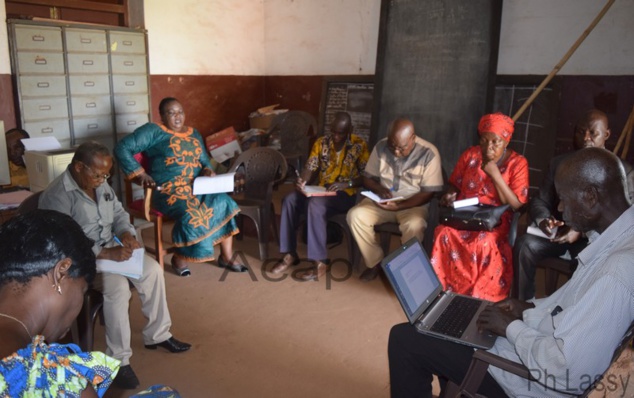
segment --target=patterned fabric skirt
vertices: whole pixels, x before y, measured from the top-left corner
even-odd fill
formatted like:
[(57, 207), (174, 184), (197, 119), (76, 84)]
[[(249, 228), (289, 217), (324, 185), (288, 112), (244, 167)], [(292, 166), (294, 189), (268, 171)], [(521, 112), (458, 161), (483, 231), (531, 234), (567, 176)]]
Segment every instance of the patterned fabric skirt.
[(235, 219), (240, 209), (233, 199), (225, 193), (193, 196), (185, 200), (174, 200), (174, 196), (163, 195), (159, 193), (153, 196), (155, 209), (166, 215), (175, 222), (172, 232), (172, 237), (178, 255), (191, 262), (203, 262), (215, 260), (214, 246), (221, 241), (240, 232)]
[(431, 261), (440, 280), (446, 290), (450, 289), (456, 293), (468, 295), (496, 302), (506, 298), (509, 294), (513, 278), (512, 249), (507, 240), (508, 233), (496, 230), (490, 232), (457, 230), (440, 224), (436, 229)]

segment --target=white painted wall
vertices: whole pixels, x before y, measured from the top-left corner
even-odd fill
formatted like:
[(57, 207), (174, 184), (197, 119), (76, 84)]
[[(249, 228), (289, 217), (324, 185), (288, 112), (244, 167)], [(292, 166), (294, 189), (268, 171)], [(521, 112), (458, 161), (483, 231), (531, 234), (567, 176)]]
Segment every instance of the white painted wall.
[(265, 75), (265, 69), (263, 0), (144, 0), (145, 23), (148, 33), (151, 74), (212, 75)]
[[(149, 31), (150, 69), (152, 74), (245, 75), (305, 75), (374, 74), (381, 0), (145, 0), (146, 27)], [(548, 74), (599, 12), (607, 0), (504, 0), (498, 68), (498, 74)], [(563, 68), (560, 74), (621, 75), (634, 75), (634, 0), (617, 0), (604, 18)], [(9, 75), (10, 69), (4, 0), (0, 3), (0, 73)]]
[(380, 12), (380, 0), (264, 0), (266, 63), (266, 75), (341, 75), (374, 74), (375, 70)]
[[(0, 74), (10, 74), (11, 72), (9, 51), (8, 42), (8, 34), (6, 20), (6, 9), (4, 1), (0, 1)], [(8, 93), (2, 93), (1, 95), (8, 95)]]
[[(498, 74), (548, 74), (585, 30), (607, 2), (606, 0), (504, 0), (498, 68)], [(634, 0), (616, 0), (604, 17), (572, 56), (559, 73), (571, 75), (634, 75)]]

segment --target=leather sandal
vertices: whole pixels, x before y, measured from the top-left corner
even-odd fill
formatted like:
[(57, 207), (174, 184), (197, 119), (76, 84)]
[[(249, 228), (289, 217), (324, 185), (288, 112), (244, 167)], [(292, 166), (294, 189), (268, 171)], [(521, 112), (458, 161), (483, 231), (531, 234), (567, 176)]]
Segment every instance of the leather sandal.
[(226, 262), (221, 255), (220, 257), (219, 255), (217, 262), (218, 262), (218, 266), (222, 268), (226, 268), (234, 272), (245, 272), (249, 269), (248, 268), (242, 264), (233, 262), (234, 261), (228, 262)]
[(296, 265), (300, 262), (298, 258), (292, 254), (290, 253), (286, 253), (280, 261), (273, 267), (271, 271), (273, 274), (277, 274), (281, 273), (285, 271), (292, 265)]
[(317, 261), (314, 268), (311, 269), (306, 272), (299, 274), (298, 277), (302, 280), (306, 281), (317, 280), (328, 272), (329, 266), (321, 261)]

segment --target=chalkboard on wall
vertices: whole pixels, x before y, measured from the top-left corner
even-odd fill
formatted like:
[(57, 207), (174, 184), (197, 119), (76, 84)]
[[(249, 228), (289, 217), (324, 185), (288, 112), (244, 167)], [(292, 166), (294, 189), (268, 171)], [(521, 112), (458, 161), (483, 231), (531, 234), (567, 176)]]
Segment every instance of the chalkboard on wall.
[(343, 77), (331, 77), (326, 79), (323, 86), (320, 116), (320, 132), (323, 134), (328, 134), (335, 114), (340, 111), (345, 111), (349, 113), (351, 117), (354, 129), (353, 133), (363, 138), (368, 142), (370, 136), (372, 116), (374, 85), (372, 77), (358, 76), (347, 76)]
[(382, 5), (376, 73), (375, 98), (370, 145), (387, 135), (387, 125), (396, 117), (406, 117), (413, 121), (417, 135), (435, 144), (441, 154), (443, 166), (448, 173), (452, 170), (460, 154), (470, 146), (476, 144), (478, 119), (492, 107), (502, 4), (501, 0), (383, 0)]

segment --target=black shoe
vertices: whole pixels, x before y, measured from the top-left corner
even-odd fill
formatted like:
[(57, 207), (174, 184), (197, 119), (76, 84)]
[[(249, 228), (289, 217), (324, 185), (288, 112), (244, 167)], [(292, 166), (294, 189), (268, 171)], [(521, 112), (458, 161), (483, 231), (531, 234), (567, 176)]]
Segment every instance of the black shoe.
[(232, 271), (235, 272), (245, 272), (248, 270), (247, 267), (241, 264), (233, 262), (229, 263), (224, 261), (222, 257), (223, 256), (219, 256), (217, 261), (220, 268), (227, 268)]
[(121, 366), (113, 382), (116, 387), (123, 389), (135, 389), (140, 385), (138, 378), (133, 370), (130, 365), (124, 365), (126, 366)]
[(380, 271), (380, 267), (381, 266), (377, 265), (375, 267), (369, 268), (362, 272), (362, 273), (359, 278), (360, 280), (364, 282), (368, 282), (374, 280), (379, 275)]
[(154, 350), (158, 347), (161, 347), (173, 353), (178, 353), (186, 351), (191, 348), (191, 344), (186, 343), (179, 341), (173, 337), (172, 337), (160, 343), (154, 344), (145, 345), (145, 348), (149, 349)]

